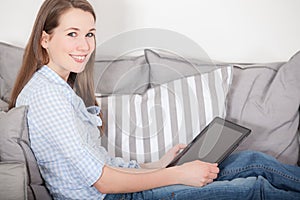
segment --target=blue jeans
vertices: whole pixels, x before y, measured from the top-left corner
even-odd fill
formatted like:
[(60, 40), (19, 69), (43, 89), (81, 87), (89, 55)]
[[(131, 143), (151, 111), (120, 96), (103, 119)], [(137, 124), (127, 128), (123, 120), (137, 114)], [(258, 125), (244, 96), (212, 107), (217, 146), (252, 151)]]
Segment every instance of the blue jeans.
[(166, 200), (171, 199), (186, 199), (190, 200), (209, 199), (215, 199), (219, 200), (228, 199), (240, 199), (244, 200), (249, 199), (253, 199), (257, 200), (262, 199), (284, 199), (293, 200), (300, 199), (300, 167), (290, 165), (282, 164), (272, 157), (262, 153), (250, 151), (246, 151), (233, 154), (220, 164), (220, 172), (218, 178), (214, 182), (203, 187), (193, 187), (182, 185), (175, 185), (157, 188), (150, 190), (140, 192), (124, 194), (108, 194), (105, 198), (105, 200), (121, 199), (162, 199)]

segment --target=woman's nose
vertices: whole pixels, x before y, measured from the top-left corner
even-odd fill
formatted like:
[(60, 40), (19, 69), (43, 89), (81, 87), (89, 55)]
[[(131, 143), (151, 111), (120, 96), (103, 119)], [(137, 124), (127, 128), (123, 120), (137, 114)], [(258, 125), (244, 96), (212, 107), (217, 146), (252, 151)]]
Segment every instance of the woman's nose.
[(85, 37), (83, 38), (81, 38), (78, 44), (78, 50), (85, 51), (89, 51), (90, 49), (90, 44), (87, 38)]

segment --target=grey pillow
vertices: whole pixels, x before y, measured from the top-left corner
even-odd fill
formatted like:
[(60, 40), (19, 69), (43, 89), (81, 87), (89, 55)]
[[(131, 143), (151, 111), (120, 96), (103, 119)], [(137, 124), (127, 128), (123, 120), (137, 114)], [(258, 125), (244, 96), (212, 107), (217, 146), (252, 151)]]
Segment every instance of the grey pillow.
[(10, 162), (0, 162), (0, 195), (1, 199), (10, 200), (22, 200), (27, 199), (26, 184), (26, 167), (24, 163)]
[(0, 43), (0, 99), (4, 100), (4, 101), (8, 102), (10, 95), (12, 89), (18, 72), (21, 66), (22, 62), (23, 54), (24, 50), (21, 48), (17, 47), (1, 42)]
[(147, 89), (149, 84), (149, 69), (146, 63), (144, 55), (140, 56), (132, 57), (123, 57), (116, 59), (108, 59), (96, 60), (95, 65), (95, 71), (94, 76), (96, 93), (100, 93), (101, 95), (118, 94), (140, 94), (144, 93)]
[(8, 109), (8, 103), (0, 99), (0, 111), (7, 111)]
[[(158, 50), (154, 51), (150, 49), (145, 49), (145, 54), (146, 60), (149, 65), (150, 69), (150, 83), (152, 87), (166, 83), (170, 81), (201, 73), (209, 72), (222, 65), (217, 65), (209, 61), (203, 61), (192, 58), (185, 58), (171, 54), (170, 55), (164, 52), (159, 52)], [(227, 64), (222, 66), (229, 65)]]
[(50, 195), (44, 185), (44, 181), (41, 177), (34, 155), (30, 148), (30, 144), (28, 136), (28, 131), (26, 115), (27, 113), (27, 107), (23, 106), (22, 107), (14, 108), (8, 112), (0, 112), (0, 135), (1, 133), (0, 142), (0, 157), (1, 161), (14, 161), (25, 164), (27, 169), (27, 187), (28, 199), (51, 199)]
[(238, 122), (252, 129), (252, 134), (239, 146), (239, 150), (244, 150), (249, 149), (261, 151), (271, 155), (275, 157), (282, 162), (290, 164), (296, 164), (298, 159), (299, 145), (298, 135), (300, 94), (300, 53), (296, 53), (287, 63), (277, 63), (243, 66), (239, 65), (234, 68), (234, 73), (232, 85), (228, 95), (227, 116), (230, 119)]

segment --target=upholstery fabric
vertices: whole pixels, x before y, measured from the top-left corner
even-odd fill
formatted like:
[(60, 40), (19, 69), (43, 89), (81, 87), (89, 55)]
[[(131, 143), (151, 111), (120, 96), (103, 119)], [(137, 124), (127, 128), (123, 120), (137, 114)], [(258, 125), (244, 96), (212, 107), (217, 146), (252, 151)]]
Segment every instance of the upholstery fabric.
[(0, 99), (0, 111), (7, 111), (8, 109), (8, 103)]
[(155, 161), (165, 154), (166, 151), (176, 144), (181, 143), (189, 143), (215, 116), (225, 117), (225, 102), (231, 81), (232, 71), (232, 66), (217, 69), (209, 73), (206, 73), (175, 80), (147, 90), (146, 94), (140, 95), (113, 95), (97, 99), (103, 111), (107, 125), (106, 133), (102, 140), (102, 145), (107, 148), (110, 155), (123, 157), (126, 160), (136, 159), (139, 162), (146, 162)]
[(22, 200), (27, 199), (26, 182), (26, 167), (24, 163), (12, 162), (0, 162), (0, 197), (1, 199), (10, 200)]
[(97, 59), (95, 63), (95, 71), (94, 75), (95, 87), (96, 93), (100, 93), (101, 95), (120, 94), (142, 94), (147, 90), (149, 82), (149, 69), (144, 58), (144, 55), (140, 56), (132, 57), (122, 57), (117, 59), (109, 60), (101, 59)]
[(21, 48), (4, 43), (0, 42), (0, 99), (4, 100), (4, 101), (8, 102), (9, 97), (15, 81), (17, 74), (21, 66), (23, 55), (24, 50)]
[[(150, 69), (150, 86), (153, 87), (177, 79), (197, 74), (201, 73), (205, 73), (213, 70), (219, 67), (214, 63), (210, 61), (205, 61), (199, 60), (192, 58), (185, 58), (171, 54), (171, 55), (164, 53), (165, 52), (154, 51), (150, 49), (145, 49), (145, 57)], [(229, 64), (225, 64), (224, 67)]]
[(28, 199), (51, 199), (49, 194), (44, 185), (44, 181), (41, 177), (35, 158), (30, 148), (30, 144), (28, 136), (28, 131), (26, 115), (27, 113), (27, 107), (23, 106), (21, 107), (15, 108), (6, 113), (7, 112), (0, 112), (0, 135), (1, 133), (0, 142), (0, 155), (1, 161), (11, 161), (23, 163), (26, 165), (27, 173), (27, 189)]
[(232, 86), (228, 95), (227, 118), (247, 126), (253, 130), (250, 136), (239, 146), (239, 150), (244, 150), (248, 149), (257, 150), (266, 153), (275, 157), (282, 162), (290, 164), (296, 164), (298, 159), (299, 145), (298, 137), (300, 94), (300, 51), (286, 63), (277, 63), (249, 65), (241, 65), (234, 67), (234, 73)]

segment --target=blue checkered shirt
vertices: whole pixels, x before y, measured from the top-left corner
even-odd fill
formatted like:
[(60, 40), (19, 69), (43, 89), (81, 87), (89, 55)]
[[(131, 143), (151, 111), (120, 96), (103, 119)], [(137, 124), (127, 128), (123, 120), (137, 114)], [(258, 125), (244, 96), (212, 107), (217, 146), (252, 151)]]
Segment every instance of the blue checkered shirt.
[(35, 155), (42, 175), (51, 194), (54, 199), (102, 199), (106, 196), (92, 186), (102, 174), (102, 169), (105, 164), (112, 166), (135, 168), (139, 167), (135, 161), (125, 162), (120, 158), (113, 158), (108, 155), (106, 150), (100, 146), (100, 134), (97, 126), (101, 126), (102, 122), (97, 115), (100, 110), (97, 106), (86, 108), (82, 100), (62, 78), (48, 67), (44, 65), (40, 70), (36, 72), (32, 78), (24, 88), (18, 97), (16, 106), (29, 105), (29, 109), (27, 115), (31, 147)]

